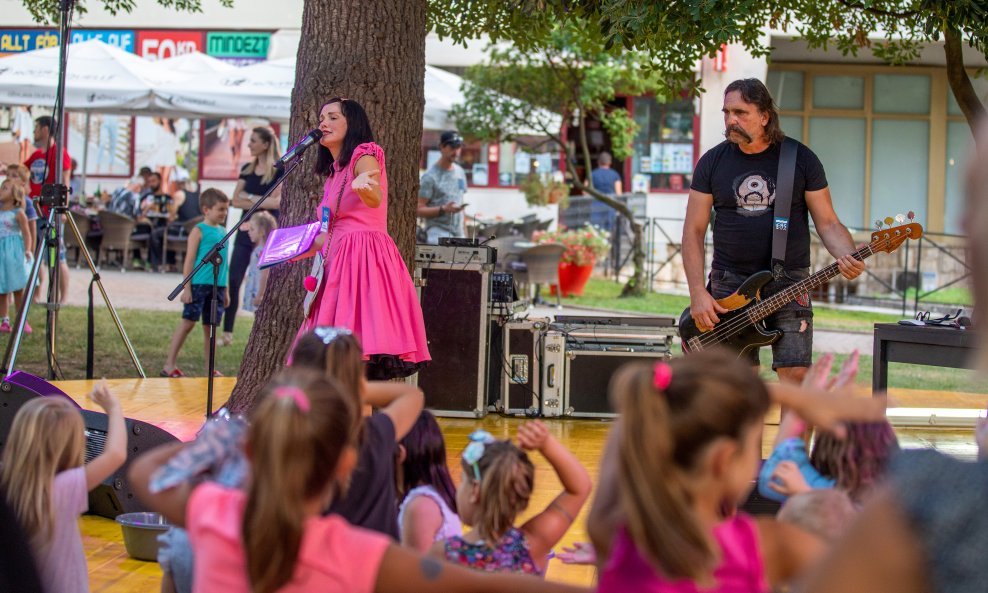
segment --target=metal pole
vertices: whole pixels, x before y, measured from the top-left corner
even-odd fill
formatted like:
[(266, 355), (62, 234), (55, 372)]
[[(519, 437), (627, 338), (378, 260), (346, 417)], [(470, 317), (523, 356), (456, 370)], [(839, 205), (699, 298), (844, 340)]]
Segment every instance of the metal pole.
[[(80, 201), (80, 203), (84, 203), (85, 190), (87, 177), (87, 173), (89, 149), (90, 130), (91, 112), (86, 110), (85, 114), (83, 154), (81, 164), (81, 171), (80, 196), (73, 196), (73, 198)], [(84, 243), (79, 244), (84, 246)]]

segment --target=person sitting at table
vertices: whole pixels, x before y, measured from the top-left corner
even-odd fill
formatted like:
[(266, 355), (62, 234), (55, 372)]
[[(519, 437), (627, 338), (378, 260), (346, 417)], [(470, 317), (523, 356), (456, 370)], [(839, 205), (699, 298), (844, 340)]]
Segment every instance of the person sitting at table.
[[(170, 222), (176, 221), (178, 208), (182, 205), (178, 200), (163, 191), (162, 177), (158, 172), (152, 172), (148, 177), (148, 187), (153, 192), (143, 199), (141, 206), (141, 210), (135, 234), (147, 233), (151, 236), (149, 254), (150, 264), (153, 269), (157, 270), (161, 263), (162, 250), (160, 248), (165, 230)], [(159, 248), (155, 250), (153, 246), (157, 241)], [(156, 242), (155, 237), (156, 230), (158, 233)]]

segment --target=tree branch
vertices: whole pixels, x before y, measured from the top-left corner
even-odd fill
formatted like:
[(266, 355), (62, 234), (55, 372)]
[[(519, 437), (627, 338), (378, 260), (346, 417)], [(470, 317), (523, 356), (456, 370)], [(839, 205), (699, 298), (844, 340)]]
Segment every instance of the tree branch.
[(976, 138), (979, 136), (977, 128), (978, 124), (984, 117), (986, 112), (974, 89), (963, 63), (963, 49), (961, 32), (955, 27), (946, 23), (944, 28), (945, 40), (944, 47), (946, 59), (947, 79), (955, 98)]
[(857, 10), (880, 16), (888, 16), (902, 19), (914, 17), (918, 15), (920, 11), (904, 11), (900, 12), (884, 10), (872, 7), (868, 7), (858, 2), (851, 2), (848, 0), (838, 0), (839, 3), (850, 9)]

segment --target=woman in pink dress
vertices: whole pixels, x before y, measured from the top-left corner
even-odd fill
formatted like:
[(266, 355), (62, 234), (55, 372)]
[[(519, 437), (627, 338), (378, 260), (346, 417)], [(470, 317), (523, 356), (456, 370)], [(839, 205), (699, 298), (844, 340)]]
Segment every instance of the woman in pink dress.
[(331, 238), (320, 246), (325, 263), (324, 279), (298, 335), (303, 335), (318, 326), (340, 326), (351, 329), (363, 344), (368, 378), (379, 380), (410, 376), (432, 360), (427, 348), (422, 310), (411, 277), (393, 240), (387, 232), (387, 177), (384, 151), (374, 141), (370, 123), (364, 110), (355, 100), (332, 98), (321, 108), (319, 129), (323, 132), (315, 172), (327, 176), (323, 198), (316, 212)]

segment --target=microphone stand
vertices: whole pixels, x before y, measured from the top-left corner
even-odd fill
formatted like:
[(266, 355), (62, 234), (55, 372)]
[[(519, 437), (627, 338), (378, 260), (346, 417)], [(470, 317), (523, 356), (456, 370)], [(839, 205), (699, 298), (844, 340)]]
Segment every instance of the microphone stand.
[(168, 296), (168, 300), (173, 301), (191, 281), (198, 271), (208, 264), (213, 264), (213, 274), (211, 298), (209, 305), (209, 351), (208, 362), (206, 419), (212, 416), (214, 384), (217, 314), (217, 299), (220, 268), (223, 262), (223, 253), (230, 237), (236, 233), (241, 227), (260, 207), (269, 196), (290, 174), (301, 163), (301, 152), (299, 152), (285, 169), (281, 176), (244, 214), (240, 219), (204, 256)]

